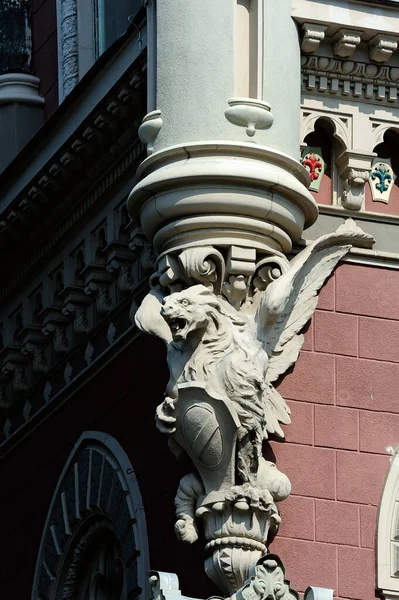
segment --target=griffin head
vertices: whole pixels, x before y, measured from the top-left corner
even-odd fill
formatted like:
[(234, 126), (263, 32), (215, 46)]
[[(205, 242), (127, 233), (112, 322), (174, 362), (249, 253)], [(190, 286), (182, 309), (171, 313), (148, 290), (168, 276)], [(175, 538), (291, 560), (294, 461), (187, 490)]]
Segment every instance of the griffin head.
[(184, 341), (191, 333), (205, 330), (212, 318), (211, 313), (219, 308), (219, 302), (212, 292), (202, 285), (196, 285), (180, 292), (174, 293), (164, 298), (161, 310), (161, 314), (170, 328), (174, 341)]

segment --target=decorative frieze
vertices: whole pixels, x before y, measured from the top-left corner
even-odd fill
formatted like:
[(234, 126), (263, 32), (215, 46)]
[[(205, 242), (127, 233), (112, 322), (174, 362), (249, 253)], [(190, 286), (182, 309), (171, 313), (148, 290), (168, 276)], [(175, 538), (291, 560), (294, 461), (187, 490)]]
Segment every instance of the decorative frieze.
[[(26, 414), (25, 423), (29, 421), (41, 407), (70, 384), (108, 348), (114, 345), (131, 325), (130, 314), (131, 294), (135, 294), (141, 281), (155, 265), (155, 258), (141, 231), (127, 219), (121, 218), (121, 208), (126, 204), (123, 200), (112, 210), (107, 210), (105, 219), (100, 217), (100, 224), (76, 243), (74, 252), (65, 251), (62, 261), (48, 273), (43, 272), (41, 280), (33, 283), (33, 292), (25, 295), (24, 302), (5, 315), (1, 325), (3, 346), (0, 350), (0, 406), (7, 409), (3, 422), (3, 434), (0, 438), (0, 442), (14, 433), (16, 424), (20, 425), (20, 413)], [(100, 231), (114, 232), (113, 237), (108, 240), (99, 235)], [(124, 329), (113, 322), (117, 314), (119, 321), (125, 323)]]
[[(0, 215), (0, 248), (7, 245), (7, 252), (13, 252), (12, 269), (5, 265), (0, 295), (0, 302), (10, 292), (13, 286), (26, 276), (40, 259), (65, 236), (68, 231), (79, 223), (93, 204), (98, 202), (104, 192), (109, 191), (126, 171), (133, 173), (142, 156), (144, 149), (137, 136), (137, 132), (144, 105), (144, 77), (140, 63), (127, 72), (99, 105), (94, 113), (84, 120), (78, 129), (29, 184)], [(49, 229), (49, 202), (52, 208), (51, 214), (56, 223)], [(39, 245), (34, 242), (40, 237), (45, 241)], [(120, 116), (121, 110), (125, 111), (123, 120)], [(45, 233), (41, 230), (46, 222)], [(28, 244), (33, 247), (26, 250)]]
[(397, 101), (398, 95), (399, 67), (393, 66), (380, 65), (337, 58), (331, 58), (323, 56), (308, 56), (302, 55), (302, 88), (304, 92), (314, 92), (357, 99), (357, 100), (385, 102), (389, 103)]

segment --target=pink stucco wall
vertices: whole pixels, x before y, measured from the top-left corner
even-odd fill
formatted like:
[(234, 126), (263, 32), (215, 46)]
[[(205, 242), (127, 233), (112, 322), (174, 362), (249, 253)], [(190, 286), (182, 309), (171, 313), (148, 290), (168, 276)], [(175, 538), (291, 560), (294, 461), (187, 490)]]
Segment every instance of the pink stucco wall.
[(351, 599), (370, 600), (375, 597), (375, 532), (377, 520), (377, 509), (389, 463), (387, 447), (399, 444), (399, 343), (399, 271), (348, 264), (341, 264), (321, 292), (318, 308), (307, 331), (304, 349), (294, 369), (280, 385), (279, 390), (288, 401), (292, 411), (292, 425), (286, 427), (286, 443), (271, 443), (279, 469), (288, 475), (292, 483), (292, 496), (281, 504), (282, 526), (270, 549), (281, 556), (293, 588), (303, 592), (308, 585), (333, 588), (335, 597)]

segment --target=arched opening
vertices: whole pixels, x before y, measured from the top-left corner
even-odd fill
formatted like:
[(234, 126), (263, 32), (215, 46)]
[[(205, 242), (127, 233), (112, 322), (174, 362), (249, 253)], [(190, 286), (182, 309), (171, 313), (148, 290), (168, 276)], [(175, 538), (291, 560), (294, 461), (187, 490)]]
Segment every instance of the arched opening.
[(140, 492), (133, 468), (126, 454), (116, 439), (102, 432), (88, 431), (83, 434), (75, 446), (67, 461), (54, 492), (42, 536), (36, 567), (32, 595), (32, 600), (46, 599), (51, 600), (81, 600), (130, 599), (145, 600), (149, 595), (147, 587), (147, 572), (149, 568), (147, 535), (144, 511)]
[(342, 144), (334, 137), (335, 130), (333, 124), (327, 119), (321, 117), (315, 122), (314, 130), (305, 137), (304, 142), (307, 146), (303, 149), (302, 156), (302, 163), (308, 171), (312, 180), (310, 189), (316, 201), (320, 204), (330, 205), (334, 203), (333, 195), (335, 190), (337, 190), (337, 175), (335, 167), (335, 161), (342, 152), (343, 148)]
[(82, 283), (84, 280), (82, 273), (85, 267), (85, 263), (83, 249), (79, 249), (75, 256), (75, 282), (78, 283)]
[(16, 343), (20, 342), (19, 341), (19, 335), (24, 327), (23, 322), (22, 313), (18, 311), (19, 312), (15, 313), (14, 320), (14, 326), (13, 341)]
[(105, 264), (106, 260), (105, 251), (107, 244), (107, 240), (105, 230), (102, 226), (97, 233), (97, 237), (95, 257), (95, 262), (101, 264)]
[(120, 222), (117, 237), (118, 241), (122, 243), (127, 243), (129, 240), (129, 234), (127, 230), (127, 225), (129, 224), (130, 220), (128, 213), (126, 204), (125, 203), (121, 209), (120, 216)]
[(60, 270), (56, 272), (54, 279), (54, 283), (53, 304), (56, 306), (60, 306), (62, 305), (62, 301), (60, 297), (60, 294), (64, 288), (63, 274), (61, 270)]
[(42, 320), (40, 316), (41, 312), (43, 309), (42, 301), (41, 292), (37, 292), (34, 296), (33, 301), (33, 307), (32, 322), (34, 326), (41, 327), (42, 325)]
[(397, 447), (391, 461), (391, 465), (385, 483), (379, 507), (378, 523), (377, 528), (377, 586), (382, 592), (384, 596), (388, 598), (399, 595), (399, 447)]

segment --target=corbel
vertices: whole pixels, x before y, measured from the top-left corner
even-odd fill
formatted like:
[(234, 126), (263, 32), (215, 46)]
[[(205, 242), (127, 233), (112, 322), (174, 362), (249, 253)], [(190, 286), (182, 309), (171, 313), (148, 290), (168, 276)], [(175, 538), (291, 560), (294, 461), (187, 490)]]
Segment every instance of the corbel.
[(44, 336), (46, 336), (52, 340), (53, 347), (56, 354), (65, 354), (70, 348), (70, 344), (67, 335), (66, 329), (70, 321), (62, 312), (60, 307), (51, 306), (45, 308), (40, 314), (43, 323), (42, 332)]
[(85, 279), (84, 293), (95, 300), (97, 309), (100, 314), (105, 314), (111, 311), (114, 306), (114, 303), (111, 296), (109, 287), (113, 280), (112, 274), (108, 273), (105, 267), (101, 266), (89, 265), (82, 270), (82, 275)]
[(19, 347), (5, 347), (1, 352), (1, 374), (7, 379), (11, 380), (13, 391), (17, 394), (25, 391), (29, 388), (26, 376), (27, 359), (23, 356)]
[(398, 47), (398, 37), (391, 36), (380, 33), (370, 40), (369, 45), (369, 55), (370, 59), (374, 61), (379, 63), (383, 63), (388, 62), (392, 55), (394, 51), (396, 51)]
[(303, 23), (301, 30), (303, 34), (301, 45), (302, 51), (306, 53), (312, 53), (318, 50), (320, 43), (325, 39), (325, 32), (328, 26), (324, 25), (311, 23)]
[(79, 335), (88, 333), (92, 330), (92, 325), (88, 317), (88, 307), (92, 304), (91, 300), (84, 292), (82, 288), (77, 286), (67, 286), (59, 294), (63, 302), (62, 311), (63, 315), (72, 320), (74, 332)]
[(152, 246), (145, 236), (141, 228), (136, 226), (131, 233), (131, 236), (128, 245), (129, 249), (140, 263), (141, 268), (144, 273), (149, 273), (154, 270), (156, 263), (156, 255)]
[(47, 372), (49, 365), (46, 355), (45, 349), (48, 343), (46, 336), (42, 333), (42, 328), (37, 326), (31, 326), (29, 327), (24, 327), (20, 334), (21, 344), (21, 353), (30, 359), (34, 373), (39, 374)]
[(333, 42), (333, 54), (342, 58), (348, 58), (352, 56), (359, 45), (361, 41), (361, 36), (364, 31), (356, 30), (345, 29), (341, 28), (332, 38)]
[(371, 162), (376, 153), (365, 153), (355, 150), (346, 150), (337, 159), (336, 164), (338, 168), (338, 173), (344, 184), (344, 187), (341, 198), (341, 203), (343, 207), (352, 210), (357, 211), (361, 210), (364, 204), (365, 196), (365, 185), (369, 179), (371, 168)]
[(119, 289), (122, 293), (129, 292), (135, 287), (136, 283), (134, 280), (132, 273), (132, 265), (136, 260), (136, 256), (124, 245), (117, 243), (111, 243), (109, 246), (108, 261), (107, 259), (106, 271), (112, 275), (116, 276)]

